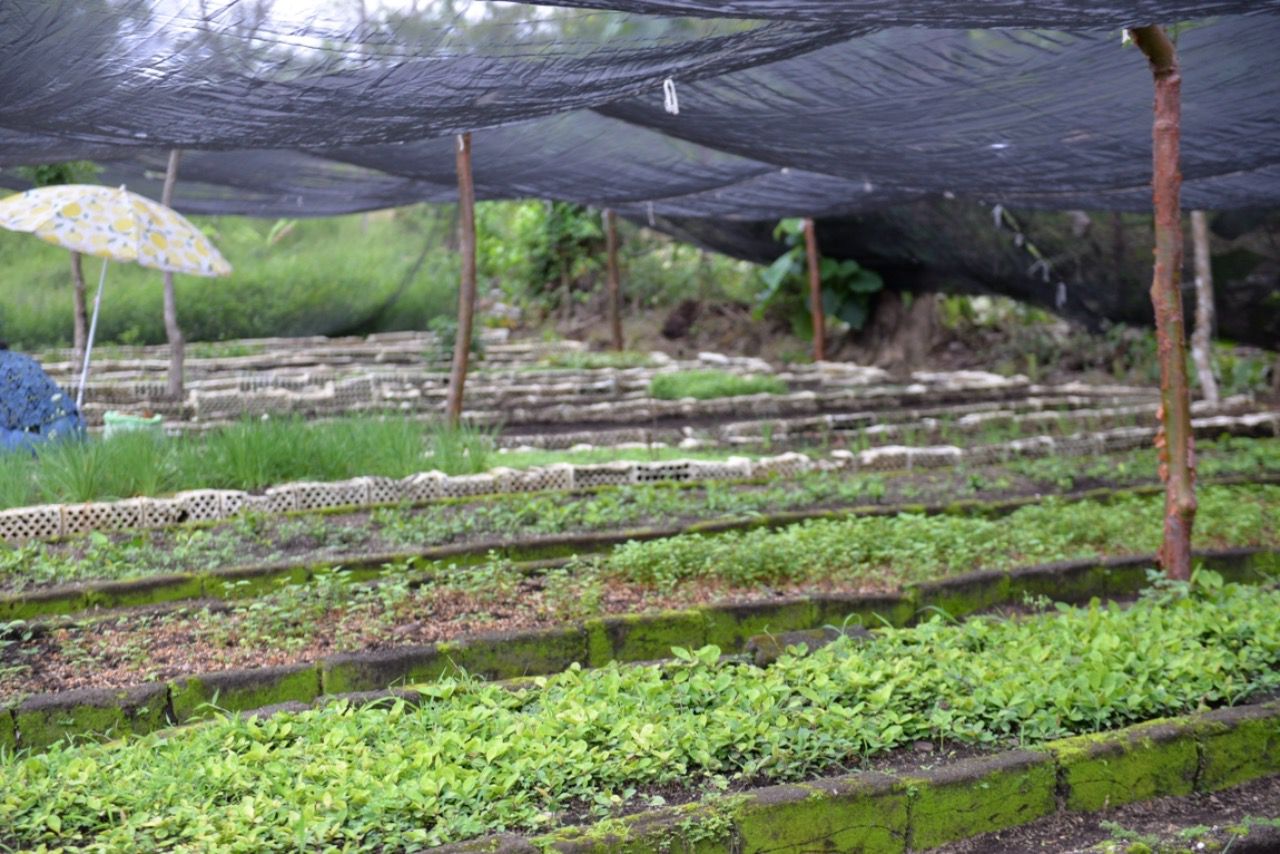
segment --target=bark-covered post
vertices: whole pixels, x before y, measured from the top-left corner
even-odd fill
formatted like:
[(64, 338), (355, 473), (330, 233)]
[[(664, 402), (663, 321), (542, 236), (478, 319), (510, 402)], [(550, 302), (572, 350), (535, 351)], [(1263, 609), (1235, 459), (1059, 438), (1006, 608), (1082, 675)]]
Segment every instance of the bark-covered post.
[(1212, 330), (1214, 323), (1214, 297), (1208, 224), (1205, 212), (1195, 209), (1190, 215), (1194, 255), (1196, 303), (1195, 324), (1191, 339), (1191, 348), (1205, 402), (1216, 405), (1220, 398), (1218, 386), (1212, 369)]
[(87, 316), (86, 287), (82, 266), (82, 254), (74, 251), (70, 253), (73, 288), (73, 344), (76, 363), (82, 361), (87, 339), (88, 318)]
[(446, 419), (449, 425), (455, 427), (460, 423), (463, 405), (463, 395), (471, 346), (476, 288), (476, 244), (474, 187), (472, 172), (470, 132), (457, 135), (456, 165), (458, 180), (459, 251), (461, 255), (461, 273), (458, 303), (458, 321), (447, 396)]
[(607, 255), (607, 288), (608, 316), (612, 346), (615, 351), (621, 351), (625, 348), (620, 315), (620, 279), (618, 255), (618, 238), (615, 212), (611, 209), (606, 209), (604, 213)]
[(1188, 579), (1191, 571), (1191, 534), (1196, 512), (1194, 443), (1190, 422), (1190, 405), (1186, 362), (1185, 329), (1180, 289), (1183, 254), (1180, 202), (1180, 74), (1174, 46), (1160, 26), (1144, 26), (1130, 29), (1133, 40), (1150, 62), (1155, 88), (1153, 135), (1153, 191), (1155, 238), (1155, 261), (1151, 293), (1156, 322), (1158, 355), (1161, 373), (1161, 401), (1158, 413), (1160, 423), (1156, 440), (1160, 463), (1160, 474), (1166, 485), (1164, 532), (1159, 557), (1164, 572), (1173, 579)]
[[(165, 271), (163, 277), (163, 309), (164, 321), (170, 352), (167, 389), (170, 399), (181, 400), (183, 396), (184, 376), (185, 339), (178, 321), (173, 272)], [(162, 193), (161, 202), (166, 207), (172, 207), (172, 197), (181, 155), (180, 150), (174, 149), (170, 151)]]
[(804, 228), (808, 273), (810, 307), (813, 330), (814, 356), (815, 361), (824, 361), (826, 357), (825, 326), (825, 317), (822, 299), (818, 249), (814, 219), (804, 218)]

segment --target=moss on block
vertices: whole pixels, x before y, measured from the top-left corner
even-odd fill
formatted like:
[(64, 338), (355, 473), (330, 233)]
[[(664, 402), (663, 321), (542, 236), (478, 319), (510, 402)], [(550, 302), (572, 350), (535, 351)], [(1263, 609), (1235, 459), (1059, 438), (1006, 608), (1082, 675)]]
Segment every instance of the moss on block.
[(811, 628), (817, 625), (817, 609), (810, 599), (794, 598), (780, 601), (709, 606), (703, 609), (707, 624), (705, 642), (717, 645), (726, 651), (736, 651), (742, 649), (749, 638), (757, 634), (785, 632)]
[(1198, 727), (1202, 756), (1197, 788), (1203, 791), (1213, 791), (1238, 785), (1266, 775), (1280, 773), (1280, 702), (1261, 705), (1222, 709), (1204, 715)]
[(1056, 766), (1051, 755), (1024, 751), (1013, 751), (986, 758), (972, 759), (905, 779), (913, 791), (910, 846), (915, 850), (923, 850), (980, 834), (1022, 825), (1056, 811)]
[(343, 654), (327, 657), (320, 662), (322, 693), (327, 694), (340, 694), (368, 691), (378, 691), (402, 684), (434, 681), (451, 669), (447, 659), (440, 655), (435, 645), (401, 647), (369, 653)]
[(440, 643), (437, 647), (438, 654), (446, 659), (455, 667), (488, 679), (506, 679), (559, 672), (576, 662), (586, 664), (588, 656), (587, 634), (579, 625), (534, 631), (489, 633), (468, 638), (460, 641)]
[[(707, 618), (701, 610), (667, 611), (652, 614), (623, 615), (590, 622), (601, 624), (599, 629), (588, 628), (589, 632), (602, 630), (611, 651), (610, 660), (625, 661), (640, 661), (669, 658), (673, 646), (695, 648), (705, 644), (707, 633)], [(591, 643), (592, 667), (601, 666), (608, 662), (595, 659), (601, 651), (601, 644)]]
[(84, 606), (110, 608), (136, 606), (198, 598), (202, 595), (202, 581), (199, 576), (187, 574), (172, 574), (124, 581), (97, 583), (87, 587)]
[(532, 840), (536, 849), (568, 854), (710, 854), (734, 851), (736, 841), (731, 810), (742, 798), (730, 797), (707, 802), (687, 804), (643, 812), (619, 819), (608, 819), (593, 825), (565, 828)]
[(1052, 600), (1071, 603), (1086, 602), (1093, 597), (1105, 595), (1107, 570), (1095, 561), (1066, 561), (1058, 563), (1018, 569), (1010, 573), (1010, 597), (1013, 602), (1020, 602), (1025, 597), (1045, 596)]
[(1193, 556), (1193, 564), (1201, 565), (1222, 575), (1225, 581), (1249, 584), (1263, 583), (1280, 575), (1280, 551), (1263, 551), (1252, 549), (1232, 549), (1205, 553), (1198, 553)]
[(901, 782), (882, 774), (868, 773), (853, 776), (821, 780), (802, 785), (773, 786), (753, 792), (746, 803), (736, 811), (737, 851), (747, 854), (751, 852), (796, 852), (825, 851), (858, 852), (865, 854), (893, 854), (906, 851), (908, 822), (908, 792)]
[(430, 849), (438, 854), (538, 854), (542, 850), (527, 839), (516, 834), (502, 833), (437, 847)]
[(909, 623), (914, 616), (916, 607), (913, 598), (892, 594), (884, 595), (829, 594), (815, 600), (816, 614), (815, 625), (826, 625), (841, 626), (847, 623), (856, 623), (868, 628), (878, 628), (886, 622), (894, 626), (903, 626)]
[(1193, 724), (1173, 721), (1155, 721), (1114, 732), (1073, 737), (1049, 743), (1046, 747), (1057, 756), (1061, 771), (1060, 782), (1065, 786), (1066, 806), (1074, 811), (1096, 811), (1112, 806), (1169, 795), (1186, 795), (1193, 791), (1198, 769), (1198, 752)]
[(86, 586), (77, 584), (32, 591), (0, 598), (0, 620), (7, 621), (75, 613), (85, 608)]
[(170, 683), (170, 696), (175, 719), (180, 722), (211, 715), (218, 710), (233, 711), (245, 711), (292, 701), (309, 703), (319, 695), (320, 679), (316, 665), (288, 665), (275, 667), (234, 670), (188, 677)]
[(9, 706), (0, 706), (0, 756), (11, 755), (17, 746), (17, 734), (13, 711)]
[(143, 734), (169, 725), (167, 710), (168, 700), (166, 686), (157, 684), (123, 689), (82, 689), (30, 697), (14, 710), (19, 748), (42, 749), (68, 736), (117, 737), (128, 733)]
[(953, 617), (959, 617), (989, 608), (1009, 601), (1010, 579), (1004, 572), (985, 571), (971, 573), (951, 578), (919, 583), (911, 586), (915, 593), (915, 599), (919, 620), (928, 619), (930, 613), (925, 609), (938, 609)]
[(1135, 595), (1148, 587), (1150, 583), (1148, 573), (1156, 567), (1155, 555), (1142, 555), (1144, 556), (1123, 557), (1106, 559), (1101, 562), (1106, 569), (1105, 580), (1105, 589), (1099, 592), (1099, 596), (1120, 597)]
[(258, 597), (278, 590), (284, 585), (305, 583), (312, 578), (314, 567), (280, 564), (261, 565), (209, 572), (202, 577), (202, 594), (209, 597), (229, 599)]

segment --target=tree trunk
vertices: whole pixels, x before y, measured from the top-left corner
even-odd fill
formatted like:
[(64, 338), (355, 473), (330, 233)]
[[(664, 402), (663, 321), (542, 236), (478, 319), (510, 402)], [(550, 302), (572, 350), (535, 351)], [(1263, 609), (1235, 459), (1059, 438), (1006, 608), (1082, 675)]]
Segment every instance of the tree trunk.
[(808, 271), (810, 307), (813, 330), (814, 361), (822, 361), (826, 360), (825, 317), (822, 299), (818, 249), (815, 226), (812, 218), (804, 218), (804, 229)]
[(1212, 364), (1212, 331), (1214, 323), (1214, 298), (1207, 217), (1203, 211), (1191, 211), (1192, 236), (1194, 249), (1196, 306), (1195, 325), (1191, 340), (1191, 348), (1204, 399), (1211, 404), (1217, 404), (1220, 396)]
[(621, 351), (625, 348), (620, 315), (620, 279), (618, 255), (618, 242), (616, 216), (613, 210), (609, 209), (604, 212), (607, 252), (607, 275), (608, 317), (612, 346), (615, 351)]
[[(169, 398), (176, 400), (182, 400), (184, 391), (184, 372), (185, 340), (178, 321), (173, 273), (165, 271), (163, 279), (163, 308), (165, 328), (170, 350), (167, 391)], [(176, 180), (181, 151), (173, 148), (170, 152), (162, 194), (161, 203), (167, 207), (171, 207), (173, 190)]]
[(461, 421), (464, 388), (471, 346), (476, 288), (476, 259), (475, 202), (471, 163), (471, 133), (457, 135), (458, 217), (459, 249), (462, 261), (458, 308), (458, 322), (447, 397), (446, 418), (449, 425), (456, 427)]
[(1185, 344), (1185, 330), (1180, 290), (1183, 255), (1180, 203), (1180, 77), (1175, 48), (1160, 26), (1144, 26), (1130, 30), (1134, 42), (1148, 59), (1153, 73), (1155, 93), (1153, 133), (1153, 191), (1155, 234), (1155, 261), (1151, 295), (1156, 318), (1158, 355), (1161, 371), (1161, 404), (1157, 413), (1161, 422), (1156, 439), (1160, 462), (1160, 474), (1166, 485), (1165, 522), (1159, 563), (1170, 578), (1189, 579), (1191, 568), (1191, 534), (1196, 512), (1194, 443), (1191, 430)]
[(71, 269), (73, 284), (73, 343), (76, 362), (82, 361), (86, 345), (88, 321), (86, 305), (86, 286), (82, 266), (82, 254), (78, 252), (71, 252)]

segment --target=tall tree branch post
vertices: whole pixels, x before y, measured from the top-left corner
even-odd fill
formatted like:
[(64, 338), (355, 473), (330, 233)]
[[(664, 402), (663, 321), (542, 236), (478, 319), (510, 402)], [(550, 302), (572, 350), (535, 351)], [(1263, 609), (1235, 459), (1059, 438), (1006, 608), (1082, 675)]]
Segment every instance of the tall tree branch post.
[(804, 218), (804, 228), (808, 273), (810, 307), (813, 330), (814, 361), (822, 361), (826, 360), (825, 315), (822, 300), (819, 256), (814, 219)]
[(70, 259), (73, 287), (73, 343), (76, 363), (82, 361), (87, 339), (88, 317), (87, 318), (86, 286), (82, 264), (82, 253), (72, 251), (70, 255)]
[[(167, 393), (170, 398), (176, 400), (182, 399), (184, 390), (184, 374), (185, 340), (178, 320), (173, 272), (165, 271), (163, 278), (163, 312), (165, 328), (170, 351), (170, 362), (168, 372)], [(177, 148), (170, 151), (162, 192), (161, 204), (171, 208), (173, 194), (181, 153)]]
[(621, 309), (619, 261), (618, 257), (619, 245), (617, 232), (616, 215), (612, 209), (605, 209), (604, 214), (607, 255), (607, 288), (608, 318), (612, 346), (615, 351), (622, 351), (625, 347), (620, 315)]
[(1218, 386), (1213, 372), (1212, 357), (1212, 332), (1214, 324), (1214, 296), (1208, 223), (1205, 211), (1193, 210), (1190, 215), (1194, 257), (1196, 305), (1194, 329), (1191, 338), (1191, 349), (1204, 399), (1211, 404), (1217, 404), (1220, 398)]
[(1194, 441), (1190, 423), (1190, 401), (1186, 361), (1185, 328), (1180, 288), (1183, 253), (1180, 202), (1180, 75), (1175, 48), (1162, 28), (1155, 25), (1131, 28), (1132, 39), (1148, 60), (1154, 77), (1153, 170), (1153, 193), (1155, 240), (1153, 282), (1151, 292), (1157, 328), (1157, 344), (1161, 375), (1161, 401), (1158, 413), (1160, 423), (1156, 440), (1160, 463), (1160, 474), (1166, 485), (1164, 532), (1159, 556), (1162, 569), (1170, 578), (1189, 579), (1191, 567), (1191, 536), (1196, 510)]
[(446, 422), (455, 428), (461, 421), (464, 389), (471, 347), (477, 275), (474, 184), (472, 175), (471, 136), (469, 132), (457, 136), (456, 164), (458, 180), (458, 213), (459, 251), (461, 255), (461, 268), (457, 328), (451, 365), (446, 407)]

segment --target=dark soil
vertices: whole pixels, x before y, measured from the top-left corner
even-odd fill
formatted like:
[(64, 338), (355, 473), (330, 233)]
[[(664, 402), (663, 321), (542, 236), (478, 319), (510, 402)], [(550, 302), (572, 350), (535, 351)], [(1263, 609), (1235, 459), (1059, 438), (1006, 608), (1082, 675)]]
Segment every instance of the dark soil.
[(1216, 793), (1162, 798), (1088, 814), (1061, 813), (1018, 828), (984, 835), (934, 850), (942, 854), (1004, 854), (1008, 852), (1079, 852), (1106, 851), (1102, 843), (1114, 842), (1116, 852), (1191, 852), (1228, 850), (1234, 854), (1280, 851), (1280, 828), (1254, 825), (1245, 819), (1280, 819), (1280, 776), (1274, 776)]

